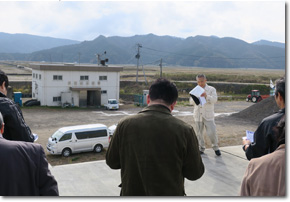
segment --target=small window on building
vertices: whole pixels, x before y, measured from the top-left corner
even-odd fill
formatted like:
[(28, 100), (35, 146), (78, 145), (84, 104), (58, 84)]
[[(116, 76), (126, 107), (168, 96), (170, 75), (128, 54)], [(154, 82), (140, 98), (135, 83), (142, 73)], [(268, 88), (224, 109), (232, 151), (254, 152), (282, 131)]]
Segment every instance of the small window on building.
[(99, 80), (107, 80), (107, 76), (99, 76)]
[(89, 76), (85, 75), (87, 76), (80, 76), (80, 80), (89, 80)]
[(53, 75), (53, 80), (62, 80), (62, 75)]
[(107, 90), (103, 90), (102, 89), (101, 94), (107, 94)]
[(35, 78), (35, 73), (33, 73), (33, 78)]
[(41, 80), (41, 74), (39, 74), (39, 80)]
[(61, 97), (59, 96), (57, 97), (53, 97), (53, 102), (60, 102), (61, 101)]
[(36, 79), (38, 79), (38, 74), (36, 74)]

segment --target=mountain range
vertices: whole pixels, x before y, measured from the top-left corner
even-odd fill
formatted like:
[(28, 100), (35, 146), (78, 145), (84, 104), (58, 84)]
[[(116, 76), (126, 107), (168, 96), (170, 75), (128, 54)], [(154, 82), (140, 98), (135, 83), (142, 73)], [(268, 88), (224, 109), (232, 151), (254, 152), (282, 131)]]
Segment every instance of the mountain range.
[[(27, 38), (12, 40), (10, 46), (14, 47), (16, 52), (6, 51), (8, 46), (8, 42), (3, 43), (0, 32), (0, 60), (13, 60), (36, 61), (56, 62), (97, 63), (97, 59), (96, 54), (100, 54), (102, 59), (109, 59), (108, 64), (137, 64), (136, 57), (139, 45), (140, 64), (144, 65), (148, 64), (159, 65), (161, 57), (164, 66), (186, 66), (205, 67), (228, 68), (260, 68), (285, 69), (285, 44), (281, 43), (262, 40), (252, 43), (248, 43), (239, 39), (228, 37), (221, 38), (214, 36), (198, 36), (185, 38), (181, 38), (169, 36), (158, 36), (153, 34), (143, 35), (137, 35), (129, 37), (121, 37), (117, 36), (107, 37), (101, 35), (91, 41), (85, 41), (81, 42), (62, 39), (58, 42), (69, 43), (60, 45), (54, 44), (54, 47), (48, 47), (53, 45), (50, 38), (43, 37), (43, 46), (37, 45), (36, 40), (27, 40)], [(31, 47), (37, 47), (45, 50), (27, 51), (34, 49)], [(17, 49), (25, 49), (26, 52), (17, 51)]]
[(33, 35), (25, 34), (11, 34), (0, 32), (0, 53), (31, 53), (33, 52), (60, 46), (75, 44), (80, 43), (80, 41), (70, 40), (66, 39), (62, 39), (50, 37), (37, 36)]

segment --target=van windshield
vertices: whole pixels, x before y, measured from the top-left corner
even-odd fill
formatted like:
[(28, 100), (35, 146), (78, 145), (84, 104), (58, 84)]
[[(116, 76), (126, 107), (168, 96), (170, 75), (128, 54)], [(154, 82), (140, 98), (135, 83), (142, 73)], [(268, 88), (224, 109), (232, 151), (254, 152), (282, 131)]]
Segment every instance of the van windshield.
[(109, 104), (117, 104), (117, 101), (115, 100), (109, 100)]
[(64, 133), (61, 132), (61, 131), (57, 131), (51, 136), (53, 140), (54, 138), (58, 140), (62, 137)]

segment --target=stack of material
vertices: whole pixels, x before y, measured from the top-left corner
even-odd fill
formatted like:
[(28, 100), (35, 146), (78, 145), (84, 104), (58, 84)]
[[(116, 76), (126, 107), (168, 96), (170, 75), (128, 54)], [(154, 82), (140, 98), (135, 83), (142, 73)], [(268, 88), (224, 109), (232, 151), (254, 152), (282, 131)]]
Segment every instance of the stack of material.
[(275, 113), (279, 111), (279, 109), (276, 103), (274, 96), (270, 96), (270, 97), (259, 102), (245, 109), (238, 113), (233, 114), (229, 117), (237, 118), (246, 119), (256, 124), (258, 124), (266, 117)]

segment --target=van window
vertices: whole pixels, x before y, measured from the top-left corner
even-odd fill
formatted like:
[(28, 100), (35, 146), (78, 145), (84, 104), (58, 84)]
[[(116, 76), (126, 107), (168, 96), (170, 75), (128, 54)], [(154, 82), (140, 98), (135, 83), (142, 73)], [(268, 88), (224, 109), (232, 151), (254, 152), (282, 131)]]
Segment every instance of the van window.
[(70, 140), (72, 136), (72, 133), (67, 133), (69, 134), (65, 134), (60, 138), (59, 142), (60, 141)]
[(95, 138), (100, 137), (106, 137), (107, 135), (107, 130), (95, 130), (97, 131), (92, 131), (80, 132), (76, 132), (75, 134), (78, 140), (79, 139)]

